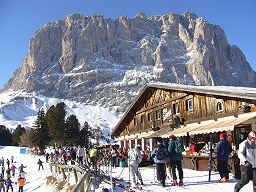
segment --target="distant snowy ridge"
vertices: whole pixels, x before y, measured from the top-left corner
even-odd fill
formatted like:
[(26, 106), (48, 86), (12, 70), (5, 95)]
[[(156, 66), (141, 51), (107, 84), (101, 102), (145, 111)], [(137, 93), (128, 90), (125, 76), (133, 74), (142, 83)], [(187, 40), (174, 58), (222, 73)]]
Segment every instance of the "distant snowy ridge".
[(87, 105), (79, 102), (61, 99), (54, 98), (50, 98), (40, 95), (33, 93), (28, 93), (20, 91), (17, 92), (11, 91), (0, 93), (0, 124), (5, 126), (9, 128), (16, 128), (17, 125), (20, 124), (25, 127), (31, 127), (33, 124), (36, 118), (38, 110), (42, 108), (47, 111), (52, 105), (56, 105), (57, 103), (64, 102), (66, 106), (67, 117), (72, 114), (76, 115), (81, 125), (86, 121), (93, 127), (98, 126), (104, 129), (104, 133), (108, 134), (110, 130), (115, 126), (118, 120), (118, 116), (114, 112), (110, 112), (109, 109), (103, 107), (97, 106)]

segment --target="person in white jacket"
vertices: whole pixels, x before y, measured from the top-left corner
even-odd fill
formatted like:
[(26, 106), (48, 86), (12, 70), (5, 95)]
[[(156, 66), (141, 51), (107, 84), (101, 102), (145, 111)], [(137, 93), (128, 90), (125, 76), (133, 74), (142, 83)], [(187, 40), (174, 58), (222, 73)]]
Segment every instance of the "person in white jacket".
[(238, 157), (240, 159), (240, 163), (241, 179), (236, 183), (235, 188), (235, 192), (239, 192), (241, 188), (245, 185), (251, 180), (253, 181), (253, 192), (256, 192), (256, 142), (255, 144), (256, 138), (256, 131), (252, 131), (248, 134), (248, 138), (241, 143), (239, 144)]
[(129, 151), (128, 156), (128, 160), (129, 168), (131, 172), (132, 176), (132, 187), (138, 186), (137, 185), (136, 180), (136, 176), (137, 178), (140, 182), (141, 185), (143, 185), (143, 183), (141, 175), (138, 169), (138, 167), (140, 163), (142, 160), (140, 149), (140, 147), (139, 145)]

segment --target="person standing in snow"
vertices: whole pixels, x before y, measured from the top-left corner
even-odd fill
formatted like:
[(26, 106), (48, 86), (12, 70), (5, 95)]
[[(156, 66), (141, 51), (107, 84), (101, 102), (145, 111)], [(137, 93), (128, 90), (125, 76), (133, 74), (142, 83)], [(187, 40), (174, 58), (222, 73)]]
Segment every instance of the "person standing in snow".
[(12, 171), (12, 175), (14, 178), (15, 174), (15, 170), (17, 169), (13, 163), (10, 169)]
[(79, 145), (78, 148), (77, 152), (78, 162), (80, 165), (83, 165), (83, 160), (85, 156), (84, 149), (84, 148)]
[(3, 167), (4, 165), (4, 158), (2, 157), (0, 161), (0, 166), (2, 164)]
[(9, 190), (10, 187), (12, 191), (13, 192), (13, 186), (12, 185), (13, 183), (10, 177), (8, 177), (5, 183), (6, 185), (6, 192), (10, 191)]
[(97, 156), (97, 149), (95, 145), (90, 151), (89, 153), (90, 157), (90, 162), (91, 162), (94, 169), (96, 169), (96, 165), (97, 161), (96, 163), (97, 159), (96, 160)]
[(10, 162), (8, 158), (6, 161), (8, 168), (9, 170), (10, 166)]
[(229, 180), (228, 160), (230, 153), (231, 155), (232, 150), (231, 146), (226, 139), (225, 134), (221, 133), (219, 137), (221, 138), (217, 144), (217, 168), (219, 172), (220, 176), (220, 182), (228, 182)]
[[(179, 140), (177, 140), (176, 136), (172, 135), (170, 136), (170, 140), (168, 148), (168, 152), (170, 157), (171, 167), (173, 179), (173, 184), (174, 186), (178, 184), (179, 186), (183, 185), (183, 173), (181, 161), (183, 159), (182, 154), (182, 153), (184, 150), (184, 148), (182, 144)], [(177, 181), (176, 168), (177, 168), (179, 176), (179, 183), (177, 183)]]
[(24, 168), (26, 168), (26, 165), (25, 167), (22, 163), (18, 169), (19, 170), (19, 174), (24, 174), (25, 173)]
[(157, 180), (161, 183), (163, 187), (165, 187), (166, 173), (166, 169), (165, 165), (166, 159), (168, 156), (168, 152), (166, 147), (163, 143), (163, 139), (162, 138), (158, 138), (156, 148), (152, 151), (151, 155), (153, 158), (156, 165), (157, 176)]
[(128, 165), (132, 175), (132, 187), (135, 187), (137, 185), (136, 180), (136, 176), (140, 182), (141, 185), (143, 185), (143, 183), (141, 175), (139, 171), (139, 165), (142, 160), (140, 149), (140, 147), (139, 145), (129, 151), (128, 154)]
[(117, 151), (114, 146), (113, 148), (112, 146), (111, 151), (111, 164), (112, 168), (116, 168), (117, 158)]
[(243, 142), (239, 144), (238, 157), (240, 159), (240, 163), (241, 179), (236, 183), (235, 188), (235, 192), (239, 192), (241, 188), (245, 185), (251, 180), (253, 181), (253, 192), (256, 192), (256, 131), (251, 131), (248, 135), (247, 139), (243, 141)]
[(18, 192), (23, 192), (23, 188), (25, 184), (26, 181), (25, 178), (24, 178), (20, 175), (18, 179), (17, 178), (17, 183), (19, 187), (19, 188)]
[(14, 162), (14, 158), (15, 157), (11, 156), (11, 161), (12, 165)]
[[(5, 181), (3, 176), (2, 175), (1, 173), (0, 175), (0, 192), (6, 192), (5, 191)], [(2, 190), (3, 190), (4, 191), (2, 191)]]
[(39, 170), (40, 172), (40, 168), (41, 166), (42, 170), (44, 169), (43, 167), (43, 163), (40, 158), (37, 163), (39, 166)]
[(0, 170), (2, 173), (3, 178), (4, 176), (5, 168), (3, 164), (1, 165), (0, 166)]

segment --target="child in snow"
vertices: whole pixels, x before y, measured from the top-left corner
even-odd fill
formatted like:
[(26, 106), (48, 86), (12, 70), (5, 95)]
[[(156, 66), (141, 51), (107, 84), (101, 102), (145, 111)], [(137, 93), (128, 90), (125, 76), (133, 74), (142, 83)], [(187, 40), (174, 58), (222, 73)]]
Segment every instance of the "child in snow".
[(6, 192), (10, 191), (9, 190), (10, 187), (12, 191), (13, 192), (12, 182), (13, 183), (11, 180), (11, 178), (8, 178), (5, 183), (6, 183)]
[(43, 163), (40, 158), (37, 163), (39, 166), (39, 170), (40, 172), (40, 168), (41, 166), (43, 171)]
[(11, 178), (11, 175), (10, 170), (11, 172), (10, 168), (7, 168), (6, 173), (6, 178)]
[(5, 184), (4, 186), (5, 182), (5, 181), (1, 173), (0, 176), (0, 192), (2, 192), (3, 189), (3, 192), (5, 192)]
[(11, 167), (12, 168), (10, 168), (12, 172), (12, 175), (14, 178), (15, 174), (15, 170), (17, 169), (13, 163)]
[(18, 179), (17, 178), (17, 183), (19, 187), (19, 188), (18, 192), (23, 192), (23, 188), (25, 184), (26, 181), (25, 178), (24, 178), (20, 175)]

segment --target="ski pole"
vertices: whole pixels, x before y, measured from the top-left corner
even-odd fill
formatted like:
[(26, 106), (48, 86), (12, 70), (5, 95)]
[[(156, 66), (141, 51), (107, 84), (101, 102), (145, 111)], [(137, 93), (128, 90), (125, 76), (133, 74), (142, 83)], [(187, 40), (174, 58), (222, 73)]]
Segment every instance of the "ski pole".
[(156, 169), (155, 171), (156, 166), (155, 168), (155, 163), (153, 164), (154, 170), (154, 185), (155, 183), (155, 173)]
[(123, 172), (125, 168), (124, 166), (118, 177), (119, 179), (120, 177)]
[(113, 192), (113, 187), (112, 174), (112, 160), (111, 158), (111, 162), (110, 167), (111, 165), (110, 170), (110, 177), (111, 187), (111, 191)]

